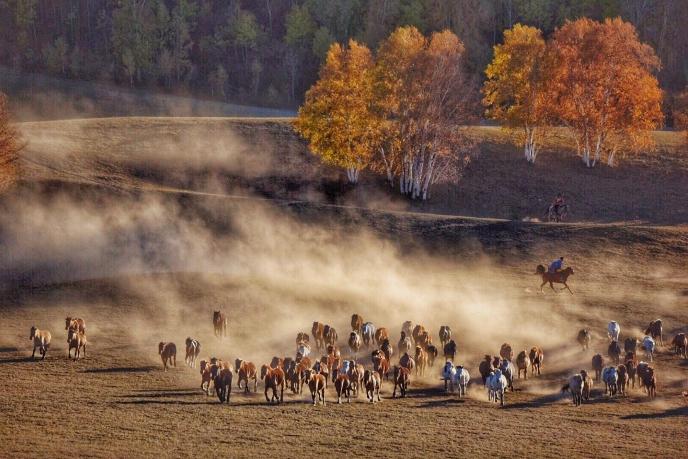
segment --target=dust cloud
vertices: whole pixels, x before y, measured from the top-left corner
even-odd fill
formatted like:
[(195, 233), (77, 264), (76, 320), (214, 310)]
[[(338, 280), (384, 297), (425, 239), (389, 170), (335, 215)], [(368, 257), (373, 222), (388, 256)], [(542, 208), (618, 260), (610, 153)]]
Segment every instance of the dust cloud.
[[(592, 315), (583, 296), (563, 296), (553, 304), (533, 292), (537, 282), (530, 270), (518, 274), (485, 256), (450, 256), (405, 248), (394, 234), (384, 234), (335, 220), (311, 221), (268, 201), (157, 192), (114, 192), (102, 189), (63, 187), (48, 191), (29, 186), (3, 201), (0, 225), (2, 245), (0, 283), (6, 290), (23, 285), (90, 285), (91, 295), (52, 299), (60, 305), (52, 309), (52, 326), (59, 327), (65, 314), (79, 314), (88, 318), (95, 342), (106, 345), (109, 334), (123, 334), (153, 361), (157, 362), (157, 341), (175, 341), (181, 354), (186, 336), (201, 339), (204, 356), (250, 359), (260, 365), (275, 355), (293, 355), (296, 332), (309, 332), (314, 320), (335, 326), (345, 355), (350, 315), (356, 312), (379, 327), (387, 327), (395, 349), (403, 321), (423, 324), (436, 341), (440, 325), (451, 325), (458, 348), (458, 363), (469, 365), (473, 378), (477, 378), (477, 364), (485, 353), (496, 355), (502, 342), (509, 342), (516, 353), (536, 345), (545, 349), (548, 371), (571, 372), (589, 364), (589, 355), (582, 354), (574, 340), (578, 329), (586, 325), (600, 338), (607, 321), (619, 317), (600, 308)], [(117, 119), (118, 135), (92, 136), (102, 128), (99, 121), (65, 122), (61, 129), (71, 133), (65, 137), (49, 131), (32, 136), (31, 156), (50, 160), (64, 171), (100, 176), (104, 171), (123, 177), (134, 168), (136, 176), (151, 170), (182, 186), (204, 177), (206, 189), (226, 192), (225, 179), (207, 172), (223, 168), (248, 180), (294, 169), (274, 152), (279, 148), (261, 140), (251, 145), (232, 133), (221, 134), (221, 126), (192, 126), (181, 134), (180, 127), (159, 120)], [(211, 312), (220, 308), (229, 315), (229, 338), (220, 341), (212, 335)], [(609, 288), (595, 297), (601, 305), (610, 298), (629, 298), (640, 293)], [(651, 297), (663, 303), (667, 312), (676, 308), (676, 299), (659, 289)], [(122, 319), (118, 324), (105, 319), (114, 310)], [(598, 344), (594, 351), (605, 353), (606, 346)], [(621, 330), (639, 333), (637, 326)], [(158, 123), (157, 131), (151, 136), (150, 127)], [(428, 378), (435, 380), (438, 364)], [(32, 305), (37, 308), (44, 306), (38, 299)]]

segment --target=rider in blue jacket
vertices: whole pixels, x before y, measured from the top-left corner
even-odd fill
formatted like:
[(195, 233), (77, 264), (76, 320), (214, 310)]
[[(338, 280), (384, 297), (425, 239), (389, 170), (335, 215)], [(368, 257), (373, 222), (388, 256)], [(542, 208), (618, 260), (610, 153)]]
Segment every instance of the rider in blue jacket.
[(549, 271), (550, 273), (554, 273), (563, 269), (564, 260), (563, 256), (558, 259), (552, 262), (549, 267)]

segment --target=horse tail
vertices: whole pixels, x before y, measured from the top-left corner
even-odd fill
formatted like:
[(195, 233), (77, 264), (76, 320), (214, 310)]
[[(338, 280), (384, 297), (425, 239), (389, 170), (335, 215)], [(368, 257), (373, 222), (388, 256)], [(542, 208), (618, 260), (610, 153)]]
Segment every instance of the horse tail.
[(539, 264), (537, 266), (535, 274), (541, 275), (545, 273), (546, 271), (545, 267), (543, 265)]

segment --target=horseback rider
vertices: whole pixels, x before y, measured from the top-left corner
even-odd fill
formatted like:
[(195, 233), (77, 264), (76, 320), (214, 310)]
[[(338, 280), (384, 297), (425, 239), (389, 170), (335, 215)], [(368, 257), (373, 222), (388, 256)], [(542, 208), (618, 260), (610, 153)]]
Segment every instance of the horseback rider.
[(560, 209), (562, 209), (565, 205), (565, 201), (562, 192), (558, 193), (556, 197), (552, 203), (552, 207), (555, 214), (556, 215), (560, 215)]
[(562, 255), (560, 258), (555, 260), (549, 265), (548, 272), (551, 273), (555, 273), (562, 270), (563, 268), (564, 261), (564, 257)]

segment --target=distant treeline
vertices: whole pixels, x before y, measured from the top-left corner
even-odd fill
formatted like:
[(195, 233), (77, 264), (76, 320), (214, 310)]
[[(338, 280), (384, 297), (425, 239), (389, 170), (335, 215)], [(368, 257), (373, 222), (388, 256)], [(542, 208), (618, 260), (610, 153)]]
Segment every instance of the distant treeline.
[(425, 34), (449, 28), (466, 44), (468, 69), (480, 78), (493, 56), (493, 46), (502, 42), (504, 30), (519, 22), (540, 28), (546, 37), (567, 20), (585, 16), (594, 19), (619, 16), (636, 26), (641, 39), (652, 46), (661, 60), (660, 83), (670, 96), (684, 88), (688, 79), (688, 1), (663, 0), (52, 0), (0, 0), (0, 63), (21, 71), (142, 88), (151, 88), (226, 101), (270, 106), (295, 107), (302, 101), (305, 91), (317, 78), (318, 70), (332, 42), (346, 43), (353, 38), (373, 49), (398, 26), (413, 25)]

